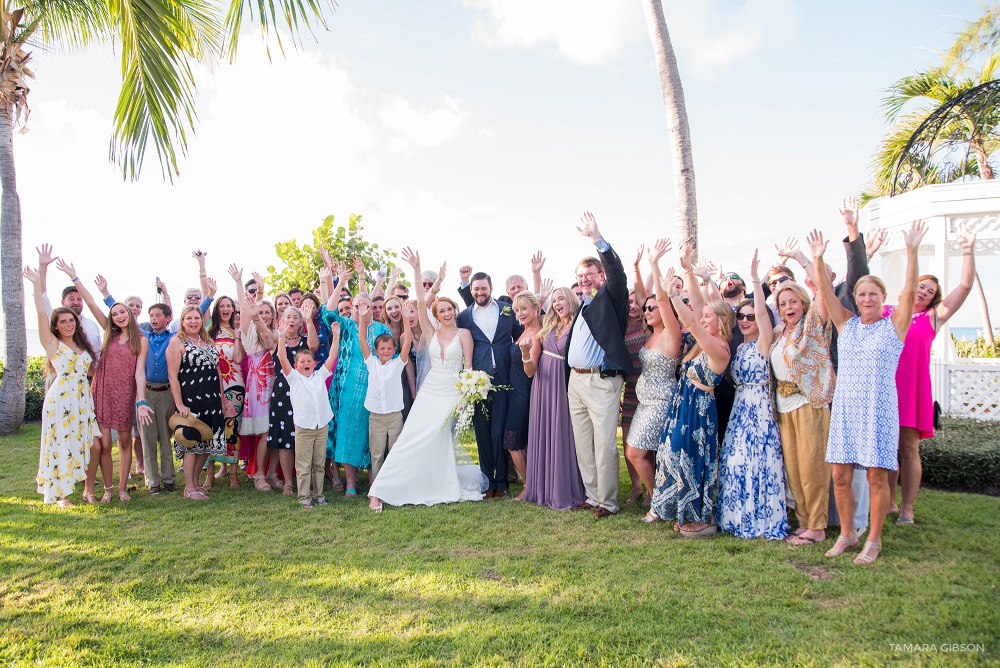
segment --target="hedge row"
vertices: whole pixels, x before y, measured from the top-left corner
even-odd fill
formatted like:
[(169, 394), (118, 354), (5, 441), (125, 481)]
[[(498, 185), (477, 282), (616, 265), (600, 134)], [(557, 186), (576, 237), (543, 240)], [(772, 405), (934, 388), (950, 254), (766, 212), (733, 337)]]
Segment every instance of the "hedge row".
[(921, 441), (921, 456), (923, 468), (923, 482), (926, 486), (950, 490), (1000, 496), (1000, 422), (991, 422), (962, 418), (952, 418), (944, 417), (942, 427), (933, 438)]
[[(40, 421), (45, 392), (46, 358), (42, 356), (28, 357), (25, 399), (25, 421)], [(0, 360), (0, 381), (2, 381), (4, 368), (2, 360)]]

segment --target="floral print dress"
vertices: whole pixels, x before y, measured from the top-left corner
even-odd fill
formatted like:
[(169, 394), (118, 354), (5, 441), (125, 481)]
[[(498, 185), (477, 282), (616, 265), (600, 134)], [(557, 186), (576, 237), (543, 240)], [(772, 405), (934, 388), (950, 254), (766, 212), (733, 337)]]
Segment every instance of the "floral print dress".
[(218, 369), (222, 387), (222, 400), (225, 428), (226, 454), (222, 456), (213, 456), (209, 460), (227, 463), (237, 462), (238, 458), (240, 426), (244, 409), (244, 400), (246, 392), (242, 370), (234, 360), (236, 342), (232, 332), (221, 327), (214, 343), (215, 348), (219, 355)]
[(36, 480), (38, 493), (42, 494), (44, 503), (52, 504), (73, 493), (75, 483), (86, 479), (86, 470), (90, 460), (90, 448), (100, 435), (87, 374), (94, 358), (86, 352), (77, 353), (63, 343), (59, 343), (51, 362), (56, 374), (55, 379), (46, 393), (43, 405), (40, 456)]

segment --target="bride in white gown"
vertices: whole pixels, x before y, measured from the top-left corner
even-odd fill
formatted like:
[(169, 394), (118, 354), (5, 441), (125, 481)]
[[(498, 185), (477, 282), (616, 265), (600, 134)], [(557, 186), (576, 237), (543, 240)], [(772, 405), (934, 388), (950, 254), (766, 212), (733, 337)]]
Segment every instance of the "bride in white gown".
[[(454, 443), (453, 432), (454, 418), (450, 417), (460, 397), (456, 384), (458, 371), (471, 367), (473, 343), (470, 331), (455, 327), (456, 304), (448, 298), (439, 298), (433, 306), (433, 313), (441, 327), (435, 331), (428, 318), (423, 287), (418, 280), (414, 286), (421, 329), (426, 334), (420, 344), (425, 350), (431, 368), (418, 393), (403, 429), (392, 448), (369, 491), (370, 507), (377, 512), (382, 509), (382, 501), (391, 505), (421, 504), (429, 506), (441, 503), (481, 500), (489, 482), (477, 465), (473, 464), (462, 446)], [(400, 255), (414, 268), (414, 276), (421, 276), (419, 255), (407, 248)], [(455, 449), (462, 449), (469, 464), (459, 464)]]

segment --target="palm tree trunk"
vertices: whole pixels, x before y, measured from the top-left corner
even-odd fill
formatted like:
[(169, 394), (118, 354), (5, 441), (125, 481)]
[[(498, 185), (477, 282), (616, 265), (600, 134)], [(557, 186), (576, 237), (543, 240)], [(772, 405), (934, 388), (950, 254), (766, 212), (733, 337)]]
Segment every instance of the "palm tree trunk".
[(644, 0), (647, 22), (656, 58), (668, 122), (672, 163), (677, 224), (679, 236), (694, 247), (694, 257), (698, 257), (698, 235), (695, 178), (690, 133), (683, 91), (676, 60), (664, 16), (661, 0)]
[(994, 341), (993, 330), (987, 302), (983, 288), (977, 271), (975, 277), (973, 290), (975, 290), (978, 298), (984, 329), (984, 335), (986, 343), (990, 346), (994, 345)]
[(981, 179), (986, 180), (993, 180), (995, 176), (989, 161), (989, 156), (985, 148), (981, 138), (976, 137), (970, 141), (970, 147), (975, 156)]
[(25, 407), (25, 388), (27, 368), (27, 350), (22, 273), (22, 228), (20, 202), (16, 189), (16, 180), (13, 149), (13, 131), (9, 108), (4, 104), (0, 104), (0, 185), (2, 192), (0, 199), (0, 290), (4, 315), (5, 347), (4, 371), (0, 389), (0, 436), (6, 436), (16, 432), (22, 425)]

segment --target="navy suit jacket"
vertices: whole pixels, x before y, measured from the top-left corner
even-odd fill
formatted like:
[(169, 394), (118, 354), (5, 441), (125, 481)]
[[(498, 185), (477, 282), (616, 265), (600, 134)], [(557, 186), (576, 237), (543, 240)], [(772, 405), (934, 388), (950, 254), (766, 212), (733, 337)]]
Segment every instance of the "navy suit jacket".
[[(491, 341), (473, 320), (473, 307), (464, 309), (457, 317), (457, 326), (469, 330), (472, 335), (474, 343), (472, 369), (488, 372), (500, 384), (508, 384), (510, 372), (511, 352), (510, 344), (521, 336), (524, 328), (517, 321), (509, 305), (495, 300), (500, 311), (495, 334)], [(494, 360), (496, 365), (496, 373), (492, 372)]]

